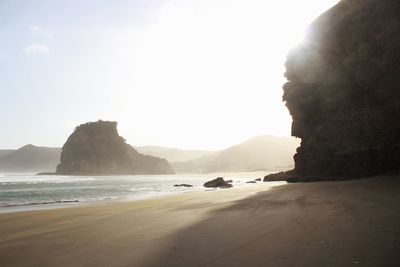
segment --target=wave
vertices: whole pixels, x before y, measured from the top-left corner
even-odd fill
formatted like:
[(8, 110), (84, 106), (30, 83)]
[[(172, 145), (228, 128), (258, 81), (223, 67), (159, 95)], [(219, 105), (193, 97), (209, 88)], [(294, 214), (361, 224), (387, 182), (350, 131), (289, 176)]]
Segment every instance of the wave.
[(50, 176), (46, 177), (42, 176), (24, 176), (4, 175), (0, 175), (0, 184), (18, 184), (22, 183), (29, 184), (50, 183), (67, 183), (92, 181), (96, 180), (95, 178), (91, 177), (80, 177), (58, 176)]
[(10, 207), (29, 206), (39, 205), (56, 204), (63, 204), (72, 203), (76, 203), (81, 202), (78, 200), (57, 200), (53, 201), (44, 201), (36, 202), (18, 203), (0, 203), (0, 207), (5, 208)]

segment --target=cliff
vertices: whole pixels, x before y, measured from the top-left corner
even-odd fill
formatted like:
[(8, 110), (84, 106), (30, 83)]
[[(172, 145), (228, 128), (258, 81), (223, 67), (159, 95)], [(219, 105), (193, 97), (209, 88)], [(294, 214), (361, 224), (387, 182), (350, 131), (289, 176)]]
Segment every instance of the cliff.
[(341, 175), (360, 176), (396, 172), (400, 169), (400, 48), (400, 0), (343, 0), (318, 18), (310, 25), (309, 32), (305, 42), (292, 50), (287, 58), (285, 75), (288, 81), (284, 86), (283, 98), (293, 118), (292, 135), (302, 139), (301, 145), (296, 151), (294, 173), (302, 175)]
[(155, 157), (140, 154), (119, 135), (117, 129), (117, 122), (105, 121), (100, 120), (96, 122), (91, 122), (78, 126), (68, 139), (62, 148), (60, 163), (57, 167), (56, 174), (71, 175), (100, 175), (123, 174), (171, 174), (173, 172), (167, 160)]

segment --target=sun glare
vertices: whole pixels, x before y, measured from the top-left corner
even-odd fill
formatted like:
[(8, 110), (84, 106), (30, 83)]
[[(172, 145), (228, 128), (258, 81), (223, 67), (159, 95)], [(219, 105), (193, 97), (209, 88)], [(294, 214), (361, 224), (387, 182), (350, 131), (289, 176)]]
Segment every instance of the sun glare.
[[(285, 57), (290, 48), (302, 41), (307, 24), (319, 13), (330, 6), (327, 4), (308, 9), (294, 2), (290, 2), (242, 1), (196, 1), (192, 4), (176, 1), (164, 6), (157, 14), (157, 20), (147, 27), (139, 29), (134, 28), (119, 32), (115, 37), (115, 57), (110, 71), (109, 84), (113, 89), (113, 102), (121, 122), (120, 126), (123, 133), (140, 143), (146, 143), (149, 135), (136, 130), (143, 127), (151, 131), (163, 130), (163, 137), (159, 137), (158, 143), (187, 147), (196, 146), (210, 148), (223, 147), (258, 134), (290, 135), (291, 119), (281, 100)], [(133, 122), (137, 127), (123, 128)], [(309, 1), (314, 5), (318, 1)], [(297, 10), (301, 6), (303, 11)]]

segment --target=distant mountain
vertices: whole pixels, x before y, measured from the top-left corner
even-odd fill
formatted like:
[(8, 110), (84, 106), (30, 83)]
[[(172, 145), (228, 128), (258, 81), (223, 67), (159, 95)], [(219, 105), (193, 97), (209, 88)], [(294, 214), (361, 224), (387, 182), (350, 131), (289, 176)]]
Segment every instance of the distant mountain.
[(188, 161), (178, 162), (171, 162), (172, 166), (176, 172), (187, 173), (195, 172), (204, 173), (227, 171), (234, 172), (260, 170), (283, 170), (292, 168), (294, 164), (293, 157), (300, 143), (299, 139), (288, 137), (258, 136), (240, 144), (230, 147), (219, 152)]
[(46, 172), (50, 172), (55, 171), (56, 167), (59, 162), (60, 158), (61, 149), (57, 148), (39, 147), (30, 144), (20, 148), (16, 150), (0, 150), (0, 172), (5, 173), (29, 173)]
[[(257, 170), (284, 170), (292, 168), (294, 164), (293, 160), (293, 156), (300, 143), (299, 139), (287, 137), (259, 136), (247, 141), (220, 151), (186, 150), (153, 146), (147, 146), (135, 147), (139, 153), (150, 156), (164, 158), (169, 161), (174, 171), (182, 173), (235, 172)], [(61, 148), (55, 148), (39, 147), (31, 145), (27, 145), (17, 150), (0, 150), (0, 173), (23, 173), (54, 172), (57, 165), (60, 161)]]
[(0, 159), (3, 155), (4, 156), (11, 153), (12, 152), (16, 150), (0, 150)]
[(175, 162), (186, 161), (195, 159), (208, 155), (215, 154), (215, 151), (197, 150), (188, 150), (172, 148), (168, 148), (157, 146), (138, 146), (134, 148), (138, 151), (138, 152), (146, 155), (155, 156), (167, 159), (170, 162)]

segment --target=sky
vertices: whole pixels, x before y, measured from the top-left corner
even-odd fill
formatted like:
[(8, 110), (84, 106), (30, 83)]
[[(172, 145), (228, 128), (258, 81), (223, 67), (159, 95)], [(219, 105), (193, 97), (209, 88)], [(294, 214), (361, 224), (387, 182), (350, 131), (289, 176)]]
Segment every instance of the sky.
[(0, 148), (14, 149), (27, 144), (61, 147), (77, 125), (90, 121), (105, 120), (117, 121), (119, 133), (132, 145), (157, 145), (169, 147), (207, 149), (213, 150), (227, 147), (258, 135), (290, 136), (291, 118), (282, 100), (282, 86), (285, 81), (283, 74), (286, 55), (290, 49), (302, 41), (308, 24), (320, 14), (338, 2), (338, 0), (286, 0), (276, 1), (254, 0), (126, 0), (113, 1), (99, 0), (64, 1), (59, 0), (0, 0), (0, 124)]

